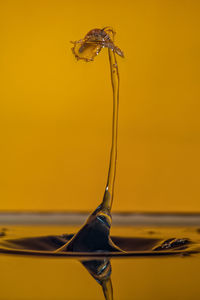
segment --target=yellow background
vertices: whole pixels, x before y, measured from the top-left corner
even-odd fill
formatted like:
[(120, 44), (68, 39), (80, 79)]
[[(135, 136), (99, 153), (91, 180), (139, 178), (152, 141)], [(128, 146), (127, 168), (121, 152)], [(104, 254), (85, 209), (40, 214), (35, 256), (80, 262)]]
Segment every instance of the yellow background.
[(184, 1), (185, 0), (89, 1), (0, 0), (0, 172), (0, 210), (90, 210), (96, 206), (102, 198), (106, 181), (109, 158), (111, 130), (112, 99), (107, 52), (103, 50), (93, 63), (77, 62), (71, 53), (69, 41), (80, 39), (91, 29), (111, 25), (117, 30), (116, 43), (125, 53), (125, 59), (118, 58), (121, 79), (118, 165), (115, 194), (114, 211), (200, 211), (200, 194), (199, 181), (200, 159), (200, 120), (199, 116), (200, 42), (199, 36), (200, 22), (200, 2), (196, 0)]

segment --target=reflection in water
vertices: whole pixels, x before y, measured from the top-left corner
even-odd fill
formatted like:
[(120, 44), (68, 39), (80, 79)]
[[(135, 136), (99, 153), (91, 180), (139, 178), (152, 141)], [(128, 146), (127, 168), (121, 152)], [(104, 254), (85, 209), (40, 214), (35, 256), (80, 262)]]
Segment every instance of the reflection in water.
[(103, 258), (105, 259), (97, 260), (85, 260), (81, 261), (84, 266), (92, 276), (102, 287), (103, 292), (106, 300), (112, 300), (113, 298), (113, 290), (111, 278), (111, 264), (109, 259), (107, 258)]
[[(163, 256), (170, 255), (187, 255), (199, 252), (199, 235), (196, 230), (193, 229), (193, 234), (185, 229), (179, 230), (176, 228), (172, 232), (169, 228), (161, 227), (157, 228), (156, 231), (149, 231), (145, 228), (137, 232), (137, 227), (132, 230), (137, 237), (124, 237), (112, 236), (112, 239), (116, 245), (123, 249), (125, 252), (86, 252), (82, 253), (78, 252), (55, 252), (55, 250), (61, 247), (73, 238), (73, 234), (37, 236), (37, 231), (41, 233), (43, 229), (33, 227), (30, 231), (33, 237), (22, 237), (16, 238), (18, 230), (23, 230), (23, 228), (16, 229), (18, 227), (12, 227), (12, 232), (14, 229), (14, 234), (8, 230), (6, 235), (1, 237), (0, 242), (0, 253), (29, 256), (31, 261), (31, 256), (37, 257), (36, 256), (52, 258), (59, 257), (76, 257), (98, 283), (102, 288), (106, 300), (113, 300), (113, 291), (111, 279), (111, 268), (110, 257), (120, 256), (121, 258), (129, 256), (135, 257), (140, 256), (150, 256), (156, 258), (161, 255)], [(184, 237), (179, 239), (171, 238), (175, 233)], [(52, 228), (50, 227), (48, 232), (52, 232)], [(145, 232), (146, 237), (143, 236)]]
[[(75, 257), (88, 271), (101, 287), (103, 291), (106, 300), (113, 300), (113, 292), (111, 278), (111, 270), (110, 257), (120, 256), (122, 258), (126, 258), (127, 256), (138, 257), (138, 256), (145, 257), (150, 256), (156, 260), (157, 256), (176, 255), (187, 255), (199, 252), (199, 234), (195, 228), (191, 231), (186, 228), (178, 229), (175, 227), (174, 229), (166, 227), (158, 227), (154, 230), (147, 228), (139, 228), (135, 227), (131, 229), (130, 235), (136, 237), (126, 237), (112, 236), (112, 239), (117, 246), (124, 250), (124, 252), (93, 252), (89, 253), (65, 252), (55, 252), (55, 250), (59, 248), (72, 238), (73, 234), (56, 235), (36, 236), (44, 232), (44, 228), (35, 226), (27, 229), (22, 227), (18, 228), (18, 226), (14, 227), (12, 226), (6, 231), (6, 235), (0, 238), (0, 252), (7, 254), (15, 254), (15, 260), (18, 260), (17, 255), (30, 256), (26, 263), (33, 261), (33, 257), (42, 256), (42, 265), (47, 257), (47, 265), (52, 257), (52, 261), (59, 257)], [(50, 226), (49, 225), (48, 232), (64, 231), (63, 227), (58, 229)], [(180, 237), (184, 237), (178, 239), (172, 238), (176, 234)], [(127, 235), (128, 232), (128, 228), (124, 229)], [(26, 233), (31, 237), (25, 238)], [(56, 269), (51, 270), (56, 273)], [(20, 237), (21, 232), (24, 236)]]

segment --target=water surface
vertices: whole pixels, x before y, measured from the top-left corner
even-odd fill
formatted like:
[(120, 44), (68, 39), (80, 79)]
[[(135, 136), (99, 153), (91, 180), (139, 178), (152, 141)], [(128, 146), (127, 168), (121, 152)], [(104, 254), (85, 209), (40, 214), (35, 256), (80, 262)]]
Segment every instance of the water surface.
[[(1, 253), (0, 258), (1, 271), (0, 275), (1, 287), (0, 299), (49, 299), (55, 300), (62, 299), (105, 299), (100, 286), (93, 278), (80, 261), (80, 258), (45, 256), (40, 257), (33, 255), (10, 255)], [(113, 295), (114, 299), (151, 299), (188, 299), (198, 299), (200, 295), (200, 289), (198, 279), (198, 272), (200, 265), (200, 258), (199, 254), (188, 254), (189, 255), (161, 256), (140, 256), (111, 258), (112, 272), (111, 277), (113, 288)], [(150, 244), (142, 245), (141, 240), (148, 240), (152, 242), (165, 240), (171, 237), (191, 240), (195, 245), (196, 250), (200, 239), (199, 228), (196, 226), (134, 226), (113, 226), (111, 236), (132, 239), (143, 248), (143, 251), (149, 250)], [(80, 226), (19, 226), (10, 225), (4, 226), (3, 233), (0, 239), (2, 245), (8, 241), (27, 241), (27, 237), (37, 240), (47, 241), (39, 249), (50, 243), (47, 237), (56, 237), (72, 233), (77, 231)], [(53, 251), (53, 247), (47, 250)]]

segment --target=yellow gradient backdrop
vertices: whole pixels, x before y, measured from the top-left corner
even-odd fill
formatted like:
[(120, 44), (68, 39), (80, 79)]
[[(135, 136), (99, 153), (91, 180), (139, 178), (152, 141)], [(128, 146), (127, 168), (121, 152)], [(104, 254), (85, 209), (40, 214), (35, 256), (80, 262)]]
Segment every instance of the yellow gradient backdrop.
[(200, 24), (200, 2), (195, 0), (186, 1), (182, 0), (91, 1), (33, 0), (26, 1), (16, 0), (1, 0), (0, 5), (0, 172), (0, 210), (34, 210), (85, 211), (95, 208), (103, 196), (107, 173), (109, 158), (111, 131), (112, 99), (107, 51), (103, 50), (93, 63), (77, 62), (71, 52), (70, 40), (80, 39), (91, 29), (111, 25), (117, 30), (116, 43), (125, 53), (125, 59), (118, 58), (121, 80), (120, 102), (119, 153), (114, 206), (113, 211), (200, 211), (200, 190), (199, 186), (200, 154), (200, 42), (199, 34)]

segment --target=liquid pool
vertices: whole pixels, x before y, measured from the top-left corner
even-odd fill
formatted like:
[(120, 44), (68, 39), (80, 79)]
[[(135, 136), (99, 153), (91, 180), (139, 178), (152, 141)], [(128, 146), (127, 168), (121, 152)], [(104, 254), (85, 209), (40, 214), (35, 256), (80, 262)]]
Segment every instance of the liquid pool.
[[(66, 221), (63, 225), (64, 215), (59, 216), (27, 215), (17, 215), (0, 217), (1, 228), (0, 235), (1, 288), (0, 299), (89, 299), (161, 299), (198, 299), (200, 295), (200, 289), (198, 281), (198, 272), (200, 261), (199, 249), (200, 241), (200, 216), (172, 215), (153, 215), (113, 216), (113, 223), (111, 235), (116, 243), (120, 241), (121, 248), (126, 247), (127, 254), (130, 250), (131, 254), (116, 255), (112, 253), (80, 254), (71, 253), (57, 255), (52, 254), (58, 242), (79, 230), (82, 219), (86, 216), (65, 216)], [(174, 240), (184, 241), (179, 244), (172, 244)], [(35, 254), (38, 250), (40, 255)], [(23, 253), (25, 247), (27, 252)], [(27, 253), (28, 248), (31, 253)]]

